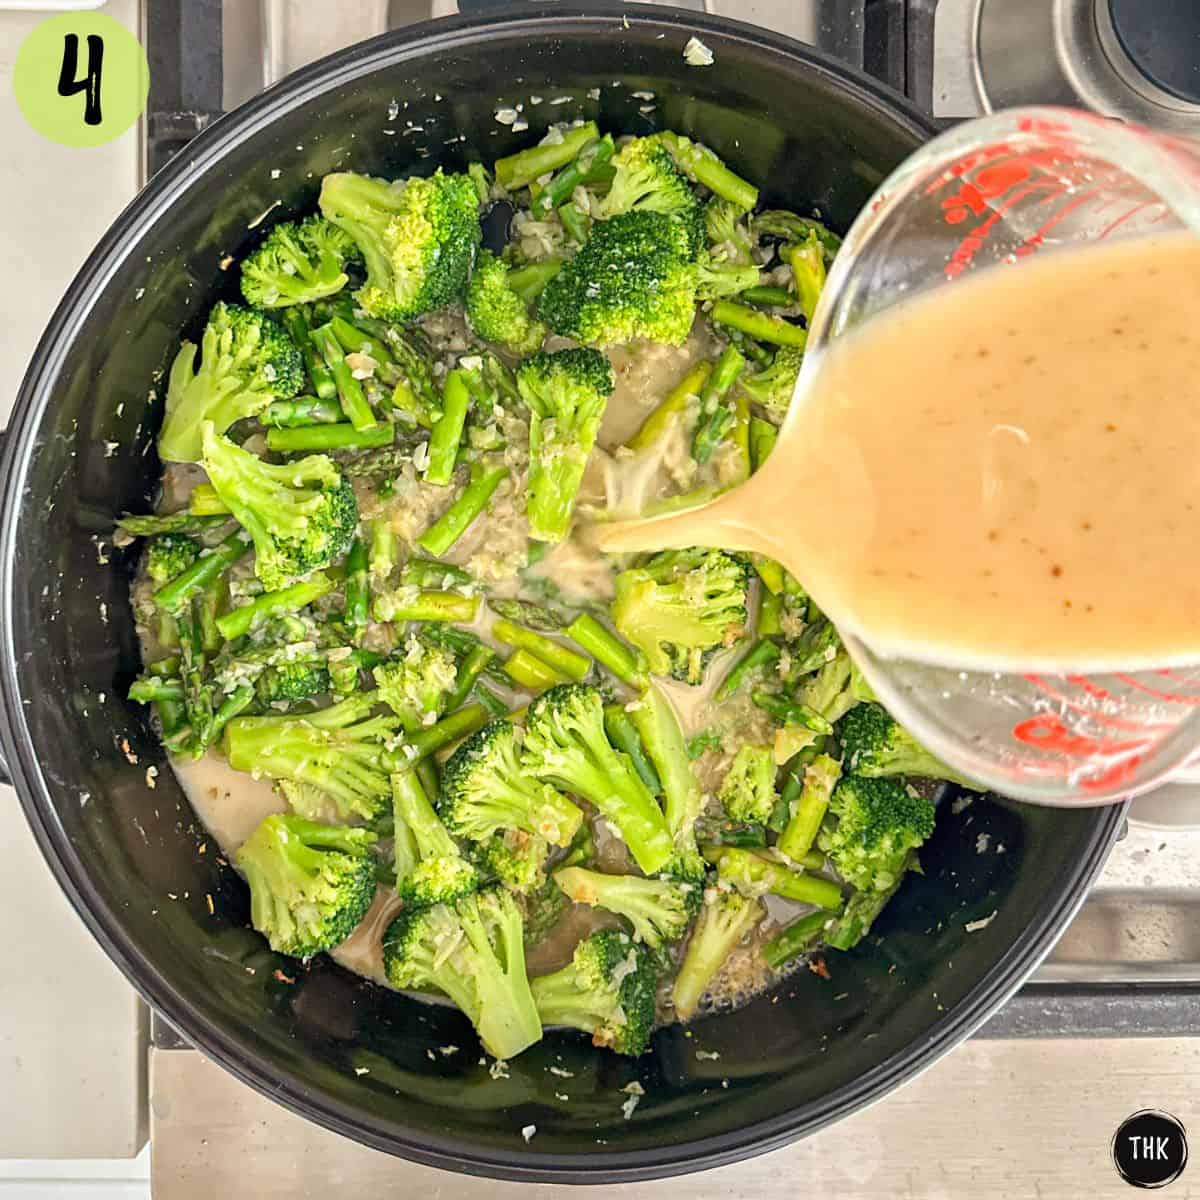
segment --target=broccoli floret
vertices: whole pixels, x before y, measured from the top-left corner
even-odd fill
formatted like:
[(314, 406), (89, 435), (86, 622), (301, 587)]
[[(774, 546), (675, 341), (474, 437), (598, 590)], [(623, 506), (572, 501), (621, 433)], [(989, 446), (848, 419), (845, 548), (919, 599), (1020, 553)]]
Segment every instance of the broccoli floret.
[(409, 639), (403, 653), (374, 668), (373, 675), (380, 699), (396, 714), (406, 732), (415, 734), (423, 727), (434, 723), (444, 713), (447, 698), (457, 682), (457, 664), (453, 654), (445, 648), (421, 641), (414, 637)]
[(570, 964), (558, 971), (532, 980), (532, 993), (542, 1022), (546, 1025), (568, 1026), (590, 1034), (594, 1045), (609, 1048), (624, 1055), (637, 1056), (646, 1051), (654, 1024), (657, 969), (652, 956), (622, 933), (606, 929), (592, 934), (577, 944)]
[(622, 571), (616, 578), (612, 617), (619, 632), (644, 652), (652, 673), (696, 684), (703, 678), (707, 651), (733, 644), (746, 628), (749, 569), (742, 561), (722, 551), (695, 549), (660, 553), (641, 566)]
[(711, 256), (717, 261), (733, 264), (751, 265), (752, 240), (743, 221), (745, 214), (740, 207), (723, 198), (714, 196), (706, 204), (704, 210), (705, 229)]
[(201, 456), (202, 424), (210, 421), (217, 433), (224, 433), (236, 420), (256, 416), (273, 401), (290, 399), (302, 388), (305, 377), (302, 356), (282, 326), (266, 315), (237, 305), (220, 302), (211, 311), (200, 343), (201, 365), (195, 368), (196, 345), (184, 341), (170, 369), (164, 419), (157, 446), (162, 460), (176, 462), (196, 462)]
[(210, 423), (204, 423), (202, 462), (214, 489), (255, 543), (255, 573), (269, 591), (280, 588), (293, 578), (326, 566), (347, 553), (355, 535), (358, 513), (353, 487), (332, 459), (318, 453), (280, 465), (270, 464), (215, 432)]
[(225, 729), (224, 750), (231, 766), (240, 771), (315, 788), (329, 797), (342, 820), (353, 816), (372, 821), (391, 799), (390, 757), (384, 745), (398, 734), (398, 721), (394, 716), (369, 717), (377, 699), (370, 693), (350, 698), (325, 709), (307, 714), (234, 718)]
[(777, 238), (790, 243), (803, 243), (813, 236), (820, 242), (827, 266), (831, 264), (841, 245), (841, 238), (821, 222), (813, 218), (806, 218), (785, 210), (765, 210), (752, 218), (751, 225), (756, 234)]
[(325, 662), (308, 660), (281, 663), (263, 670), (255, 682), (255, 694), (260, 704), (267, 705), (286, 702), (290, 703), (326, 694), (332, 689), (329, 670)]
[(745, 744), (740, 746), (718, 792), (718, 798), (728, 817), (733, 821), (765, 824), (770, 821), (777, 799), (775, 784), (776, 768), (773, 749), (767, 746)]
[(836, 723), (857, 704), (874, 700), (874, 694), (845, 650), (839, 648), (835, 655), (802, 682), (795, 695), (797, 701), (807, 706), (830, 723)]
[(477, 192), (468, 175), (445, 174), (440, 170), (429, 178), (416, 178), (392, 183), (352, 173), (334, 173), (324, 176), (320, 197), (321, 212), (350, 236), (361, 250), (367, 270), (367, 284), (355, 294), (357, 302), (370, 315), (402, 322), (444, 306), (462, 295), (481, 236)]
[(703, 890), (700, 884), (669, 878), (645, 878), (633, 875), (615, 875), (570, 866), (554, 872), (553, 877), (557, 885), (572, 902), (605, 909), (627, 919), (631, 924), (635, 938), (655, 950), (681, 938), (700, 906)]
[(934, 829), (935, 811), (930, 801), (896, 779), (866, 777), (852, 774), (843, 777), (833, 789), (828, 812), (837, 822), (827, 820), (818, 837), (818, 847), (826, 853), (840, 876), (857, 889), (864, 891), (877, 891), (889, 889), (907, 868), (910, 853), (927, 839)]
[(672, 841), (659, 805), (638, 776), (628, 756), (612, 748), (604, 729), (603, 698), (597, 689), (583, 684), (561, 684), (546, 690), (530, 704), (526, 720), (522, 760), (525, 770), (537, 778), (555, 784), (588, 800), (619, 833), (643, 872), (651, 874), (663, 868), (673, 853)]
[(377, 838), (369, 830), (319, 824), (291, 814), (273, 814), (265, 818), (237, 852), (236, 863), (251, 888), (251, 922), (277, 952), (307, 958), (341, 943), (364, 916), (375, 895), (374, 865), (367, 851)]
[(846, 772), (868, 777), (912, 776), (951, 781), (973, 788), (979, 787), (958, 774), (927, 750), (878, 703), (864, 703), (851, 708), (838, 722), (837, 735), (843, 747)]
[(347, 233), (321, 216), (313, 215), (301, 222), (283, 222), (273, 227), (262, 244), (242, 262), (241, 291), (248, 304), (261, 308), (278, 308), (316, 301), (340, 291), (349, 280), (344, 268), (346, 261), (360, 257), (357, 246)]
[(568, 846), (583, 822), (582, 810), (550, 785), (533, 777), (522, 760), (514, 723), (504, 719), (489, 723), (462, 742), (444, 766), (438, 803), (439, 811), (447, 826), (460, 837), (482, 843), (507, 830), (521, 831), (557, 846)]
[(193, 538), (181, 533), (164, 533), (155, 537), (147, 543), (145, 554), (145, 567), (148, 577), (157, 587), (169, 582), (195, 562), (200, 557), (201, 545)]
[(545, 339), (547, 328), (531, 316), (526, 301), (509, 285), (509, 266), (485, 248), (478, 255), (467, 288), (465, 304), (467, 318), (473, 332), (486, 341), (502, 346), (515, 354), (527, 354), (537, 350)]
[(709, 300), (736, 295), (759, 283), (759, 270), (757, 266), (723, 262), (705, 253), (700, 256), (694, 269), (696, 296), (698, 300)]
[(704, 993), (738, 943), (763, 918), (764, 910), (759, 899), (746, 897), (735, 890), (712, 888), (707, 893), (673, 986), (672, 997), (675, 1011), (680, 1020), (687, 1021), (696, 1013)]
[(575, 500), (614, 382), (612, 367), (605, 356), (592, 348), (572, 348), (549, 353), (536, 353), (522, 363), (516, 373), (517, 387), (530, 412), (528, 515), (530, 536), (538, 541), (557, 542), (567, 535)]
[(676, 714), (670, 702), (659, 688), (652, 685), (627, 709), (660, 780), (664, 804), (664, 815), (674, 848), (673, 857), (666, 869), (667, 875), (694, 884), (702, 883), (706, 866), (698, 853), (694, 827), (703, 807), (704, 797), (692, 768), (688, 749)]
[(406, 904), (421, 907), (453, 902), (476, 891), (479, 886), (479, 872), (463, 855), (435, 812), (414, 770), (407, 769), (392, 775), (397, 891)]
[(759, 371), (752, 373), (745, 372), (738, 378), (738, 385), (752, 401), (758, 404), (776, 421), (782, 420), (790, 406), (804, 355), (803, 348), (795, 346), (783, 346), (776, 353), (771, 363)]
[(696, 271), (689, 238), (682, 223), (662, 213), (637, 211), (596, 223), (583, 247), (546, 286), (539, 300), (539, 315), (555, 333), (598, 347), (630, 342), (638, 337), (673, 345), (685, 343), (695, 318)]
[(659, 213), (674, 218), (680, 222), (687, 237), (687, 250), (690, 255), (697, 254), (704, 240), (704, 217), (701, 204), (692, 186), (676, 165), (671, 155), (655, 136), (632, 138), (611, 159), (615, 174), (608, 192), (601, 204), (601, 218), (608, 219), (634, 211)]
[(550, 843), (543, 838), (510, 828), (472, 847), (472, 857), (484, 875), (497, 881), (513, 891), (524, 895), (538, 890), (545, 882), (545, 867), (551, 851)]
[(542, 1030), (525, 967), (522, 917), (514, 899), (500, 888), (462, 899), (452, 906), (439, 905), (428, 909), (406, 909), (390, 924), (383, 938), (383, 962), (388, 981), (397, 988), (435, 988), (445, 994), (473, 1021), (485, 1050), (499, 1059), (510, 1059), (540, 1039)]

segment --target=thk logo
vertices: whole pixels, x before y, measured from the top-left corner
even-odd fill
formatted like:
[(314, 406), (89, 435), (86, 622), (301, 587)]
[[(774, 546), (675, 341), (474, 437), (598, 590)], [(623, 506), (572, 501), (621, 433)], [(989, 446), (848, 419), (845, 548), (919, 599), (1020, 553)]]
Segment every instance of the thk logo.
[(1148, 1189), (1165, 1187), (1179, 1177), (1187, 1163), (1187, 1140), (1183, 1125), (1172, 1115), (1156, 1110), (1142, 1110), (1127, 1118), (1119, 1127), (1113, 1139), (1111, 1149), (1115, 1167), (1122, 1178), (1132, 1186)]

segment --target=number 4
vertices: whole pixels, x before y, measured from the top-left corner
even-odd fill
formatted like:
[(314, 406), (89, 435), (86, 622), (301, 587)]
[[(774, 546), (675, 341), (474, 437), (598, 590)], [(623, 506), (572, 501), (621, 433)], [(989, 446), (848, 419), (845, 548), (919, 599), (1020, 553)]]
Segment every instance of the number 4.
[(102, 120), (100, 92), (104, 43), (102, 37), (92, 34), (87, 35), (88, 58), (86, 76), (77, 80), (79, 39), (75, 33), (64, 35), (64, 51), (57, 88), (59, 96), (68, 97), (81, 92), (85, 92), (84, 123), (91, 126), (100, 125)]

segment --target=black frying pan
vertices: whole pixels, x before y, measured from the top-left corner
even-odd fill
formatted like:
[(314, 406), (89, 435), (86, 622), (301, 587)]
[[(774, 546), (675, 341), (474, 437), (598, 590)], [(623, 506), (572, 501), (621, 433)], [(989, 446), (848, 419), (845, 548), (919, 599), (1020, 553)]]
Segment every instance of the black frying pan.
[[(247, 926), (246, 890), (197, 825), (139, 708), (122, 699), (139, 663), (127, 588), (134, 557), (104, 541), (118, 513), (147, 507), (160, 469), (152, 445), (161, 414), (162, 372), (184, 331), (195, 338), (211, 303), (236, 285), (220, 264), (260, 236), (246, 227), (273, 204), (272, 220), (312, 208), (322, 173), (346, 167), (387, 175), (496, 157), (529, 142), (550, 121), (580, 115), (627, 134), (668, 126), (705, 140), (776, 202), (818, 211), (843, 231), (879, 181), (933, 130), (925, 118), (871, 80), (781, 37), (734, 22), (640, 5), (585, 13), (558, 3), (430, 24), (359, 45), (304, 69), (208, 129), (157, 176), (108, 232), (54, 313), (16, 403), (3, 460), (0, 529), (0, 679), (4, 755), (37, 839), (59, 881), (97, 938), (147, 999), (204, 1052), (252, 1085), (313, 1120), (373, 1146), (449, 1169), (540, 1181), (622, 1181), (694, 1170), (774, 1147), (839, 1118), (897, 1086), (968, 1035), (1028, 975), (1075, 912), (1120, 826), (1121, 808), (1059, 811), (981, 798), (956, 815), (945, 808), (936, 835), (870, 941), (849, 955), (830, 955), (831, 981), (805, 971), (739, 1011), (660, 1031), (647, 1058), (633, 1063), (556, 1033), (511, 1064), (509, 1079), (490, 1079), (464, 1018), (393, 995), (319, 958), (305, 968), (273, 955)], [(523, 100), (531, 131), (515, 134), (494, 120), (495, 107)], [(715, 52), (711, 68), (687, 67), (681, 49), (694, 32)], [(629, 1121), (622, 1117), (623, 1085), (637, 1078), (646, 1093)], [(976, 835), (986, 832), (1008, 852), (976, 854)], [(996, 912), (987, 928), (968, 934), (965, 923)], [(427, 1047), (462, 1047), (429, 1061)], [(652, 112), (631, 92), (654, 91)], [(392, 98), (409, 105), (388, 119)]]

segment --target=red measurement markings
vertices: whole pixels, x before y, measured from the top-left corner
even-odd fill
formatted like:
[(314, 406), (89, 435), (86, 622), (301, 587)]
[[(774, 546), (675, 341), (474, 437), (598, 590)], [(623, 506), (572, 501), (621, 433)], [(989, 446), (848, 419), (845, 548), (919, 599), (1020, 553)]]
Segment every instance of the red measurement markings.
[(1130, 675), (1119, 674), (1114, 676), (1128, 686), (1163, 701), (1180, 704), (1191, 707), (1200, 706), (1200, 695), (1171, 691), (1165, 691), (1153, 688)]
[[(1175, 726), (1170, 722), (1149, 723), (1142, 721), (1129, 720), (1107, 713), (1099, 708), (1082, 703), (1057, 689), (1051, 682), (1037, 675), (1025, 675), (1026, 680), (1031, 682), (1044, 694), (1071, 711), (1093, 720), (1098, 724), (1131, 732), (1149, 733), (1172, 730)], [(1095, 699), (1104, 702), (1120, 703), (1120, 699), (1083, 676), (1066, 676), (1066, 681)]]
[[(1027, 150), (1002, 141), (966, 154), (924, 189), (930, 198), (948, 188), (955, 189), (940, 198), (943, 220), (947, 225), (961, 225), (972, 217), (984, 218), (963, 236), (943, 268), (946, 279), (955, 279), (969, 267), (1002, 217), (1040, 193), (1045, 193), (1036, 203), (1049, 206), (1070, 197), (1016, 247), (1013, 255), (1023, 257), (1035, 252), (1062, 221), (1090, 204), (1102, 210), (1115, 199), (1137, 202), (1109, 226), (1111, 230), (1157, 199), (1145, 189), (1138, 189), (1131, 195), (1131, 182), (1114, 168), (1102, 163), (1081, 163), (1078, 147), (1067, 126), (1051, 120), (1035, 118), (1020, 122), (1022, 132), (1038, 135), (1044, 144)], [(1084, 166), (1093, 174), (1093, 185), (1080, 194), (1073, 191), (1077, 177)], [(1095, 175), (1111, 175), (1110, 183), (1095, 182)]]
[(1057, 715), (1047, 713), (1028, 718), (1013, 726), (1012, 735), (1016, 741), (1042, 749), (1080, 758), (1123, 756), (1141, 751), (1152, 745), (1155, 739), (1145, 738), (1120, 739), (1088, 736), (1071, 730)]

